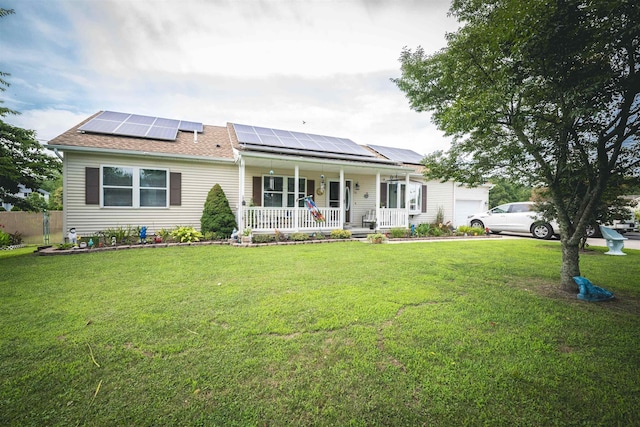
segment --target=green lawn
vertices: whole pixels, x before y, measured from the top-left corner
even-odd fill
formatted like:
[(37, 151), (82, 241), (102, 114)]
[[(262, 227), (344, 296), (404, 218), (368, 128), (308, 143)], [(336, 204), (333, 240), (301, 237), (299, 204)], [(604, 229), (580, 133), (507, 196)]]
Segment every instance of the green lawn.
[(581, 256), (582, 275), (617, 294), (616, 301), (589, 304), (554, 290), (559, 277), (560, 247), (556, 241), (494, 240), (372, 245), (358, 242), (248, 248), (213, 246), (160, 248), (50, 257), (1, 253), (0, 262), (0, 425), (105, 425), (257, 425), (355, 425), (370, 426), (531, 425), (638, 425), (640, 417), (640, 251), (626, 250), (628, 257), (603, 256), (604, 248), (596, 248)]

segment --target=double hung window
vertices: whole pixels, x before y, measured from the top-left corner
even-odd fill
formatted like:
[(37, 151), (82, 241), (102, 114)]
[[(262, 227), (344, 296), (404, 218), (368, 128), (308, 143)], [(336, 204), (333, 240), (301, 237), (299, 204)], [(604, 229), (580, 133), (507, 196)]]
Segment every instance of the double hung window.
[[(304, 207), (304, 200), (299, 200), (305, 196), (306, 186), (306, 178), (299, 178), (299, 191), (297, 196), (295, 192), (295, 178), (269, 175), (263, 176), (263, 207), (293, 207), (297, 205), (299, 207)], [(298, 198), (298, 204), (295, 203)]]
[(168, 207), (168, 186), (169, 172), (164, 169), (157, 169), (134, 167), (102, 166), (102, 207), (131, 207), (135, 208)]

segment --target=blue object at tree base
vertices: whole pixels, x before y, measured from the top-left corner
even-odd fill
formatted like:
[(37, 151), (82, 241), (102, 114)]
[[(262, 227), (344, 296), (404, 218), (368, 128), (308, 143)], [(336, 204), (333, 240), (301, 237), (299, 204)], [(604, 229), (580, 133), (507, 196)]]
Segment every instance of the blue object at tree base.
[(604, 301), (609, 300), (614, 298), (614, 294), (607, 290), (597, 286), (593, 285), (588, 279), (581, 276), (576, 276), (572, 278), (579, 285), (580, 292), (577, 296), (577, 298), (582, 300), (595, 302), (600, 301)]

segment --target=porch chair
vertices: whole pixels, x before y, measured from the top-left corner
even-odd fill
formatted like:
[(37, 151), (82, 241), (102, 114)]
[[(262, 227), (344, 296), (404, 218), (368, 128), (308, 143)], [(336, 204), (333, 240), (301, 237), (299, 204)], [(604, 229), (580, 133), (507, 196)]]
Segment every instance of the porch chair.
[(629, 240), (616, 231), (610, 228), (600, 225), (600, 228), (602, 236), (606, 241), (609, 251), (604, 253), (610, 255), (627, 255), (620, 250), (624, 248), (624, 240)]
[(375, 210), (371, 210), (367, 211), (365, 215), (363, 215), (362, 220), (362, 225), (363, 229), (366, 225), (368, 225), (370, 229), (374, 229), (376, 220), (375, 217)]

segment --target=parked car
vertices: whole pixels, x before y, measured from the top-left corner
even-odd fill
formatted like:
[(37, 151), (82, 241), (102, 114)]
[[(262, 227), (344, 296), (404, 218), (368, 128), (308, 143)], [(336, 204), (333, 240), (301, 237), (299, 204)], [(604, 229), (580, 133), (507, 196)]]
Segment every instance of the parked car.
[[(609, 224), (603, 224), (606, 226), (613, 229), (622, 234), (636, 230), (638, 226), (635, 220), (635, 212), (631, 209), (629, 209), (629, 216), (623, 220), (615, 220)], [(599, 224), (591, 224), (586, 226), (586, 233), (587, 237), (601, 237), (601, 233), (599, 228)]]
[(541, 239), (551, 239), (554, 235), (559, 234), (559, 225), (554, 221), (545, 221), (540, 214), (535, 211), (535, 202), (518, 202), (514, 203), (509, 203), (498, 206), (488, 211), (472, 215), (468, 217), (468, 225), (488, 228), (492, 233), (511, 232), (530, 233), (535, 237)]

